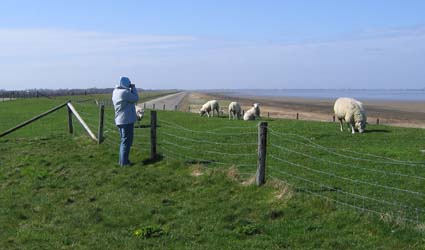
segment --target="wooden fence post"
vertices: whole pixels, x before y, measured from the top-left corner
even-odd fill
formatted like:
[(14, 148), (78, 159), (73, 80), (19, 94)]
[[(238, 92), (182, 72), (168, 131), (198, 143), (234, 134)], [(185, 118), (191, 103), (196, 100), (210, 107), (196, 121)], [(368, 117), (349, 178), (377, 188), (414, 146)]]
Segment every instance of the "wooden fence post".
[(242, 115), (243, 117), (245, 112), (243, 108), (242, 113)]
[(380, 122), (379, 118), (377, 118), (376, 123), (378, 126), (380, 123)]
[(151, 160), (155, 160), (157, 155), (156, 146), (156, 135), (157, 119), (157, 115), (156, 111), (152, 110), (151, 113)]
[(143, 109), (146, 110), (146, 103), (143, 103)]
[(163, 110), (165, 110), (165, 104), (163, 104)]
[(98, 140), (87, 124), (84, 121), (76, 110), (74, 106), (69, 102), (67, 104), (68, 108), (69, 107), (76, 118), (80, 123), (89, 135), (93, 140), (98, 141)]
[(270, 113), (268, 111), (267, 113), (267, 117), (269, 118), (270, 117)]
[(103, 142), (103, 138), (104, 122), (104, 105), (101, 105), (100, 108), (99, 115), (99, 119), (98, 136), (98, 144), (101, 144)]
[(190, 114), (191, 110), (191, 107), (189, 105), (188, 107), (188, 111)]
[(151, 109), (155, 110), (155, 104), (153, 104), (153, 108)]
[(257, 165), (256, 182), (257, 186), (262, 186), (265, 182), (265, 177), (266, 157), (267, 136), (267, 126), (268, 126), (267, 122), (260, 122), (258, 126), (258, 158)]
[(177, 106), (176, 104), (174, 110), (177, 111)]
[(296, 120), (299, 120), (299, 113), (296, 113)]
[(333, 122), (335, 122), (335, 115), (333, 115), (332, 120), (333, 118)]
[(73, 134), (73, 125), (72, 116), (72, 112), (70, 108), (68, 107), (67, 106), (68, 114), (68, 129), (70, 134)]

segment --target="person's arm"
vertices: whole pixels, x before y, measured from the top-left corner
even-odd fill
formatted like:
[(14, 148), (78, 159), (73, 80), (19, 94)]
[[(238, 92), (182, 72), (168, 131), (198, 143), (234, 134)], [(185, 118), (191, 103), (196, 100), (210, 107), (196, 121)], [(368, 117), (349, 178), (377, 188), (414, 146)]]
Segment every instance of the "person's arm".
[(131, 103), (138, 103), (136, 102), (140, 99), (139, 98), (136, 87), (133, 84), (130, 89), (130, 90), (124, 92), (123, 99)]

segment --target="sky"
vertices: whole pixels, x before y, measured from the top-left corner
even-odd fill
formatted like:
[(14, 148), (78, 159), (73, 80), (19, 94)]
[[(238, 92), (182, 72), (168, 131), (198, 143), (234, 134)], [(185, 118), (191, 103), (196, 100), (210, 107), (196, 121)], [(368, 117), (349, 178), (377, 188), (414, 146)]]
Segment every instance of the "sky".
[(223, 0), (207, 1), (171, 0), (145, 1), (49, 0), (39, 1), (1, 0), (0, 17), (0, 89), (81, 88), (97, 88), (114, 87), (122, 76), (128, 76), (137, 87), (148, 89), (233, 89), (247, 88), (277, 89), (343, 89), (347, 88), (358, 89), (425, 89), (425, 1), (417, 0), (355, 0), (291, 0)]

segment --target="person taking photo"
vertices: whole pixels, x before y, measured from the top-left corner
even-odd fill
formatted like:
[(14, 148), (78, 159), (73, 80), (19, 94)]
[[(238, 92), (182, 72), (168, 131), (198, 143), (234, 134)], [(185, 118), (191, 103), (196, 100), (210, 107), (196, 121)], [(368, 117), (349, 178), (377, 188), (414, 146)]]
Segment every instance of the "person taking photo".
[(119, 161), (119, 165), (123, 167), (134, 165), (130, 162), (129, 157), (130, 149), (132, 145), (133, 141), (134, 131), (134, 124), (137, 118), (135, 106), (138, 102), (139, 98), (135, 85), (131, 83), (130, 79), (127, 77), (121, 77), (119, 85), (117, 85), (113, 91), (112, 97), (112, 101), (114, 106), (115, 112), (115, 123), (119, 130), (120, 138)]

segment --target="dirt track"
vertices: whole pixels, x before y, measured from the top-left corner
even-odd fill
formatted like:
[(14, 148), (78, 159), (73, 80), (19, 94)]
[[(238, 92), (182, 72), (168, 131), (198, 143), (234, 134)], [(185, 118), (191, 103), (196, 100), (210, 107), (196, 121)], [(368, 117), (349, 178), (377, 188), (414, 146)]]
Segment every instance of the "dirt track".
[(154, 104), (155, 105), (155, 109), (164, 110), (164, 106), (166, 111), (167, 110), (175, 110), (176, 106), (179, 108), (180, 104), (187, 94), (187, 92), (179, 92), (177, 93), (164, 96), (148, 101), (144, 103), (139, 103), (138, 106), (142, 107), (146, 106), (146, 108), (153, 109)]

